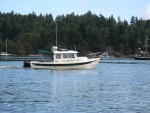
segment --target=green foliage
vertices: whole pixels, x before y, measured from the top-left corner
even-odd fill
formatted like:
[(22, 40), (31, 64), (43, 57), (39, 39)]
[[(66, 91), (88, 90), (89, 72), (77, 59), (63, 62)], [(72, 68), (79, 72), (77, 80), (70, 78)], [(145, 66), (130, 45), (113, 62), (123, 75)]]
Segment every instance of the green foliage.
[(31, 54), (35, 54), (37, 49), (43, 49), (50, 50), (52, 46), (56, 44), (56, 21), (57, 23), (57, 32), (58, 46), (64, 48), (74, 49), (74, 45), (76, 46), (77, 50), (85, 54), (90, 51), (92, 52), (105, 51), (108, 46), (113, 47), (113, 49), (124, 54), (132, 54), (136, 51), (138, 47), (143, 46), (145, 42), (145, 36), (146, 34), (150, 40), (150, 20), (143, 20), (133, 16), (132, 15), (130, 25), (125, 19), (123, 22), (119, 16), (117, 22), (112, 15), (108, 18), (106, 18), (101, 14), (98, 16), (94, 14), (90, 11), (80, 16), (73, 13), (65, 15), (58, 15), (54, 21), (52, 14), (41, 15), (36, 15), (35, 12), (29, 13), (31, 14), (25, 15), (17, 14), (13, 12), (7, 13), (0, 13), (0, 51), (5, 51), (5, 43), (6, 37), (8, 40), (8, 52), (14, 54), (24, 55)]

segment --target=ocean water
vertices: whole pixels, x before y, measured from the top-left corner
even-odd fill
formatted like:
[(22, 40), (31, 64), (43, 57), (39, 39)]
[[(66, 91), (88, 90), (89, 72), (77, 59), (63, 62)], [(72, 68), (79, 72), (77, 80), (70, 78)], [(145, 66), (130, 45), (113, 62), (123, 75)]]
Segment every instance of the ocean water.
[(18, 62), (14, 61), (10, 62), (4, 61), (6, 62), (1, 61), (0, 64), (0, 113), (71, 113), (94, 113), (92, 112), (101, 113), (150, 113), (150, 61), (138, 61), (131, 59), (123, 59), (121, 60), (101, 60), (99, 64), (93, 69), (77, 70), (57, 70), (39, 69), (23, 68), (23, 62)]

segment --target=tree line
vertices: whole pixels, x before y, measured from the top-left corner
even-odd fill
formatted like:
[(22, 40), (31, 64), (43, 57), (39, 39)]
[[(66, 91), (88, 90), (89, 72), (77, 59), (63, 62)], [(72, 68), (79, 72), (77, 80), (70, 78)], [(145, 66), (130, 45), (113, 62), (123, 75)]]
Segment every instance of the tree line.
[[(125, 55), (130, 55), (135, 53), (140, 46), (144, 50), (145, 38), (146, 34), (150, 40), (150, 20), (145, 20), (132, 16), (129, 24), (125, 19), (123, 22), (119, 16), (117, 20), (115, 20), (112, 14), (108, 19), (101, 14), (98, 15), (94, 14), (90, 11), (82, 15), (76, 15), (74, 12), (70, 14), (64, 15), (58, 15), (54, 20), (52, 14), (41, 15), (43, 14), (38, 15), (34, 12), (27, 15), (18, 14), (13, 12), (7, 13), (0, 13), (0, 51), (5, 51), (5, 42), (7, 38), (8, 46), (8, 52), (13, 54), (22, 55), (35, 54), (37, 49), (42, 49), (51, 50), (51, 46), (56, 45), (56, 24), (57, 26), (57, 39), (58, 47), (72, 49), (74, 49), (75, 45), (77, 50), (83, 53), (93, 52), (104, 51), (109, 47), (110, 47), (114, 50), (119, 52)], [(147, 44), (150, 44), (149, 40)]]

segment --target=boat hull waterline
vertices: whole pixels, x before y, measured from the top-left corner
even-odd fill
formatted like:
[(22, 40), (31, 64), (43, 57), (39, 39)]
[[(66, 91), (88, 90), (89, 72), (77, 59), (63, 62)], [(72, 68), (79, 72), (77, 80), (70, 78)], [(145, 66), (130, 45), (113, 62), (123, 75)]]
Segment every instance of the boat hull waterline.
[(100, 59), (101, 58), (97, 58), (93, 59), (89, 59), (88, 61), (79, 62), (65, 63), (60, 63), (46, 62), (42, 62), (32, 61), (30, 62), (31, 68), (35, 68), (39, 69), (37, 68), (42, 69), (42, 68), (45, 69), (88, 69), (93, 68), (99, 63)]
[(135, 60), (150, 60), (150, 56), (148, 57), (134, 57)]

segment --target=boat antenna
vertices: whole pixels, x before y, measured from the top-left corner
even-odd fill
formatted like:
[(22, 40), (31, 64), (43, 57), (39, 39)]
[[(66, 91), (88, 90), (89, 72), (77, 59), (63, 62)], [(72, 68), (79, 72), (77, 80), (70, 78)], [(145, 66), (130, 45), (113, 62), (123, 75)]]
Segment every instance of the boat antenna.
[(145, 41), (146, 52), (147, 54), (147, 47), (148, 47), (147, 43), (148, 39), (147, 38), (147, 34), (146, 37), (146, 43)]
[(75, 52), (76, 50), (76, 46), (74, 44)]
[(148, 42), (147, 33), (147, 28), (146, 31), (146, 35), (145, 39), (146, 37), (145, 42), (146, 52), (147, 54), (148, 48), (148, 44), (147, 40)]
[(56, 22), (56, 48), (57, 46), (57, 20)]

